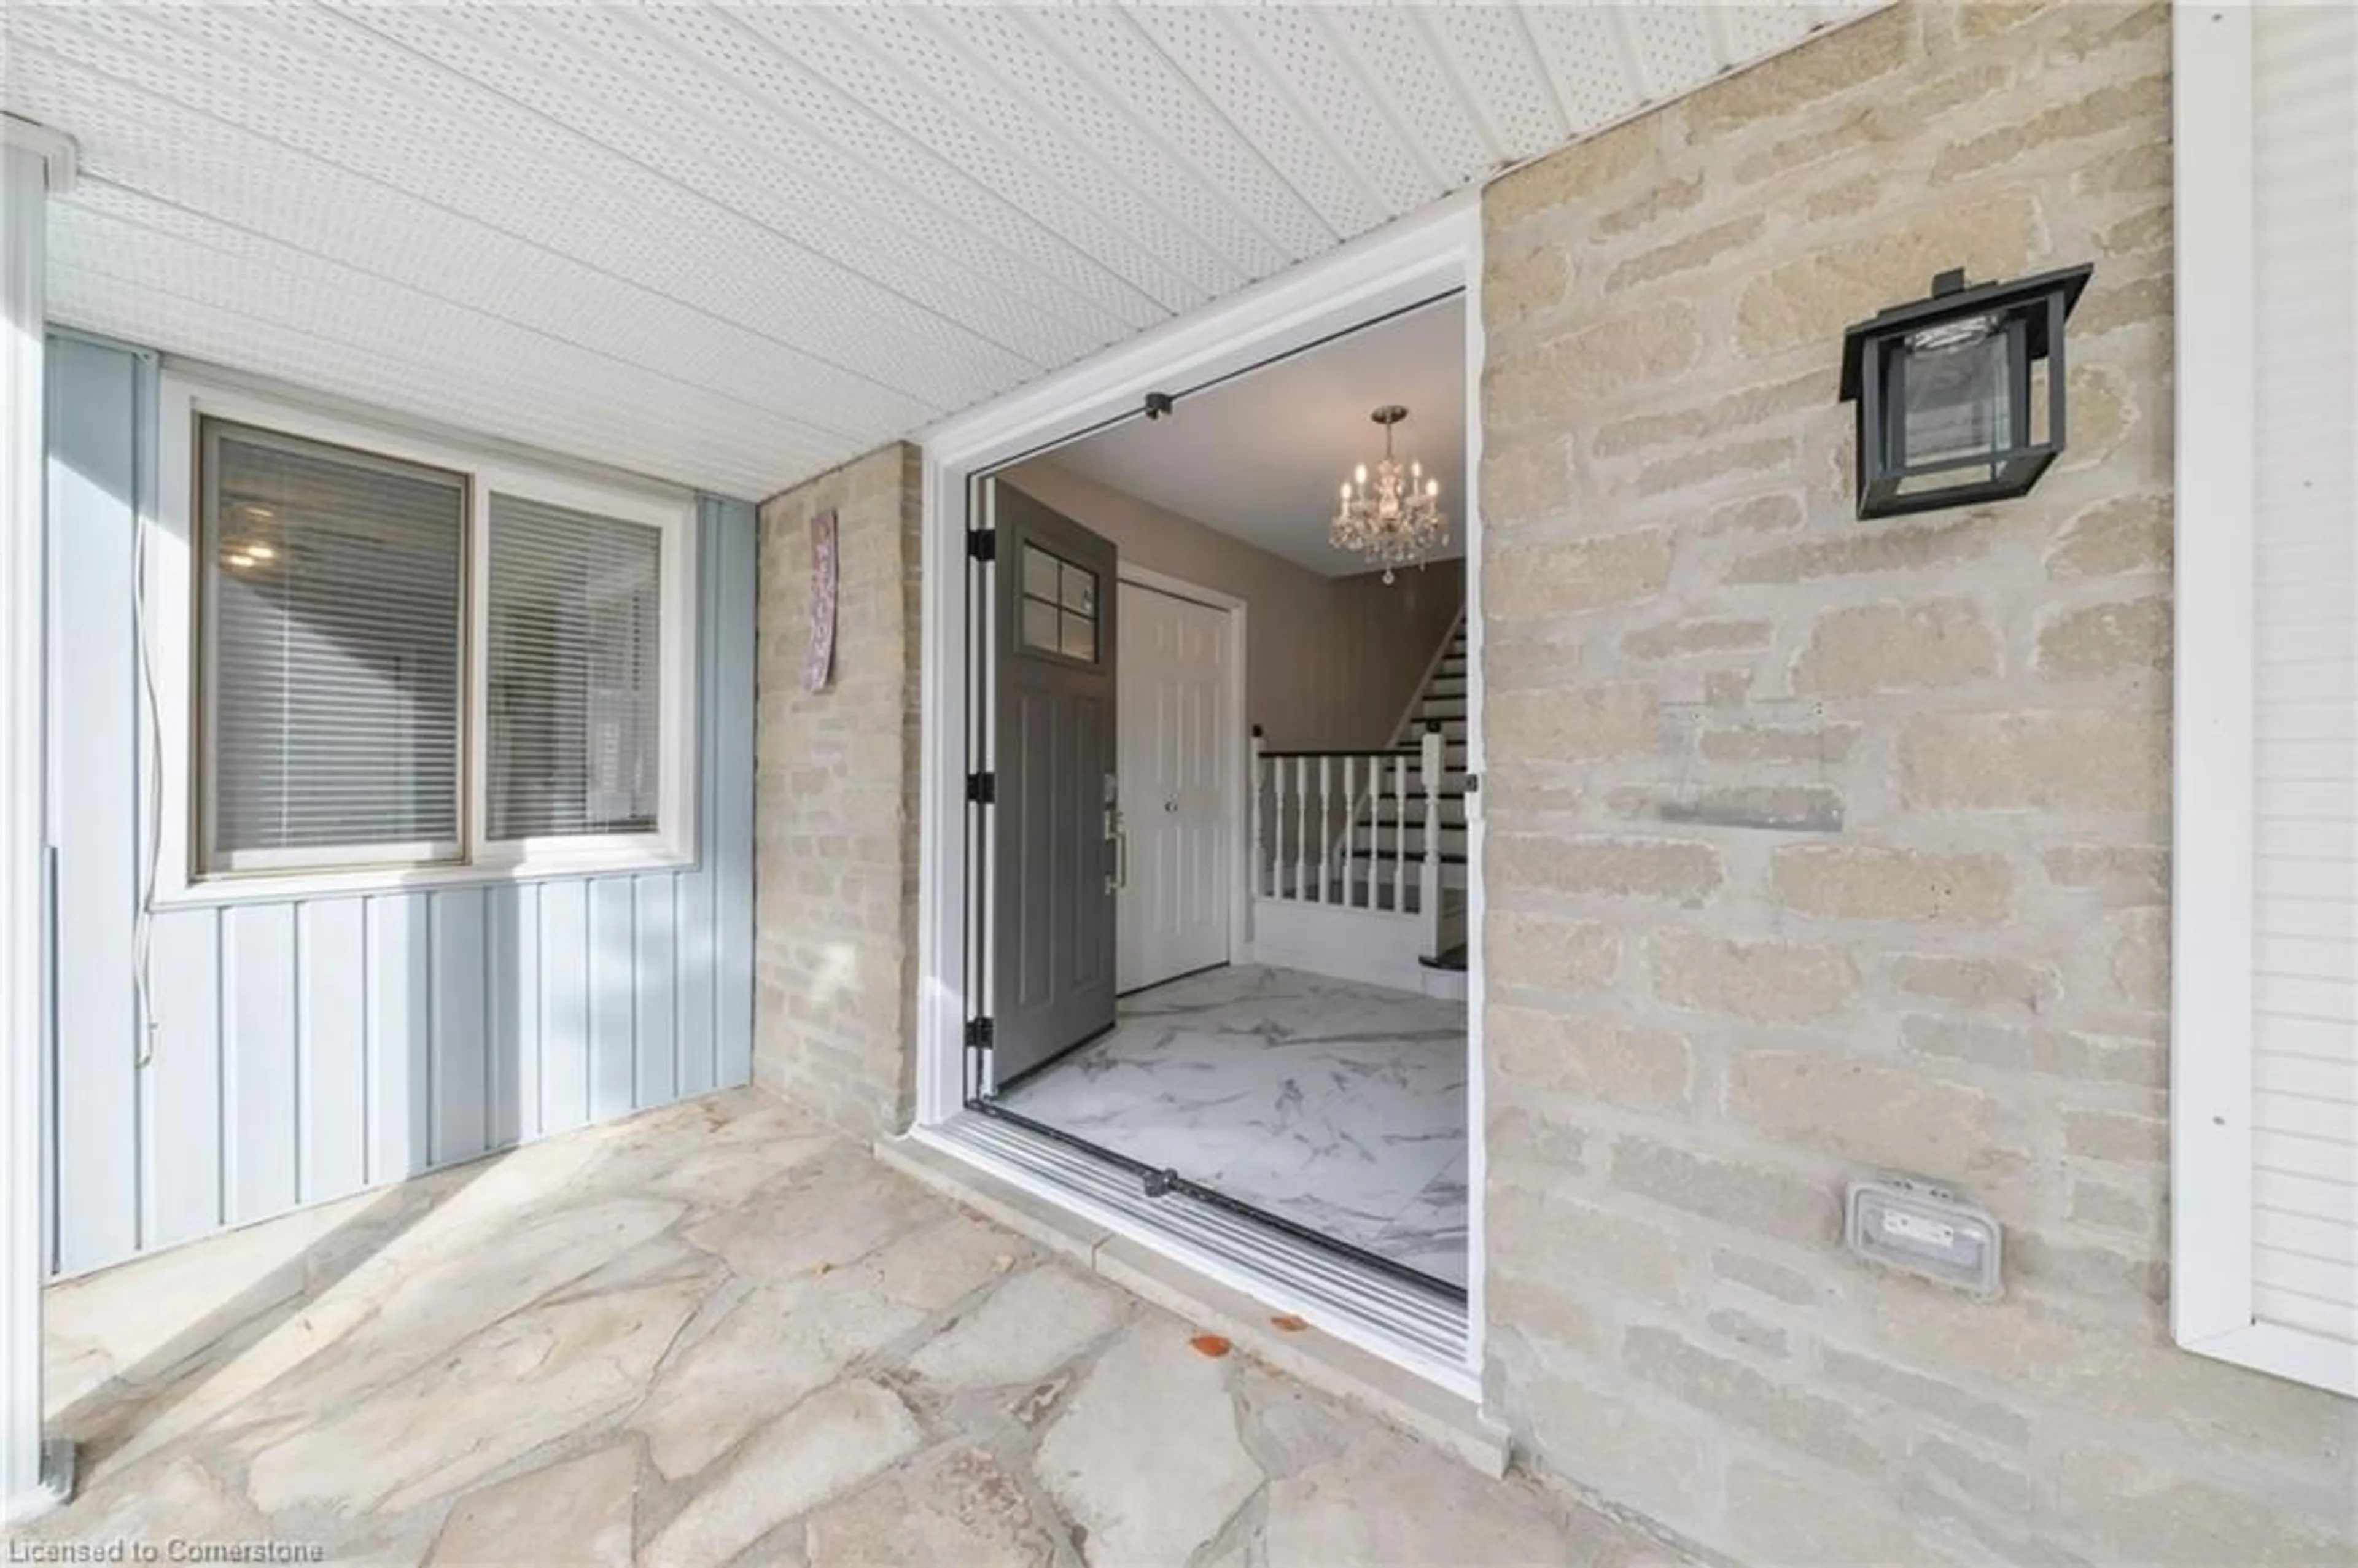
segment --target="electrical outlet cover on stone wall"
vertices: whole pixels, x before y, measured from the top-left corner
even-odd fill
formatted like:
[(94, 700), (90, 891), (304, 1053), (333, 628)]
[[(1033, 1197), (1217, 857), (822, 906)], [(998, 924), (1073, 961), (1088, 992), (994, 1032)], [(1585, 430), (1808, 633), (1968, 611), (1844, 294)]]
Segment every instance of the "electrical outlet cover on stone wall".
[(1943, 1188), (1903, 1177), (1850, 1183), (1846, 1197), (1846, 1242), (1851, 1250), (1869, 1260), (1990, 1299), (2001, 1290), (2002, 1232), (1997, 1222), (1985, 1211), (1963, 1202)]

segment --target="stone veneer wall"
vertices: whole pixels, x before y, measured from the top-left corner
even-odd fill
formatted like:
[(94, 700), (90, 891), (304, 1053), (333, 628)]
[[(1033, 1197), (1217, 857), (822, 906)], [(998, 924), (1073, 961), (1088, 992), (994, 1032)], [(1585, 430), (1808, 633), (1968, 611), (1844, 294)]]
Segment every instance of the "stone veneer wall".
[[(1486, 196), (1485, 525), (1489, 1400), (1544, 1466), (1752, 1562), (2350, 1560), (2358, 1404), (2173, 1349), (2166, 1324), (2171, 274), (2169, 27), (2164, 6), (1908, 6), (1877, 16), (1498, 181)], [(2004, 506), (1866, 524), (1852, 516), (1852, 411), (1834, 403), (1842, 329), (1959, 265), (1985, 280), (2090, 259), (2098, 270), (2071, 325), (2071, 451), (2030, 498)], [(1845, 1179), (1890, 1168), (1953, 1183), (2006, 1226), (2006, 1293), (1990, 1305), (1854, 1262), (1840, 1248), (1839, 1205)]]
[[(772, 499), (761, 506), (758, 552), (754, 1076), (757, 1084), (860, 1135), (905, 1127), (914, 1105), (919, 722), (919, 452), (894, 444)], [(809, 520), (829, 507), (838, 512), (839, 594), (834, 678), (814, 696), (802, 691), (810, 589)]]

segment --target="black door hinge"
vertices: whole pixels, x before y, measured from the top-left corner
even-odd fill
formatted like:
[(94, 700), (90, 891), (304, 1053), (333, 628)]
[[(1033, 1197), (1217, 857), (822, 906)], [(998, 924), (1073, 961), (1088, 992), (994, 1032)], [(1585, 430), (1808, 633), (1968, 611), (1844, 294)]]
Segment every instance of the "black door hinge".
[(966, 797), (969, 803), (979, 805), (995, 805), (995, 773), (985, 771), (971, 773), (967, 776)]
[(968, 1048), (990, 1050), (994, 1044), (994, 1028), (992, 1020), (987, 1016), (969, 1019), (965, 1025), (964, 1044)]
[(979, 562), (993, 562), (996, 557), (996, 531), (992, 529), (970, 530), (967, 536), (967, 551), (972, 560)]
[(1149, 1198), (1160, 1198), (1178, 1190), (1182, 1181), (1174, 1169), (1146, 1172), (1141, 1178), (1143, 1195)]

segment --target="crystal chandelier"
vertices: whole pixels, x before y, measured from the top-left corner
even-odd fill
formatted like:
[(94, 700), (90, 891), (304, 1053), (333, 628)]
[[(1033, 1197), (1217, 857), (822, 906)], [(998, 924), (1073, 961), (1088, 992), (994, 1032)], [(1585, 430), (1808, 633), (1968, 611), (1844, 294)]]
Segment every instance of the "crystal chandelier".
[(1392, 583), (1397, 567), (1418, 563), (1448, 540), (1447, 520), (1438, 505), (1439, 481), (1423, 477), (1421, 462), (1401, 463), (1393, 453), (1393, 427), (1409, 416), (1405, 406), (1388, 406), (1373, 410), (1369, 418), (1384, 427), (1386, 448), (1371, 481), (1368, 466), (1358, 465), (1352, 479), (1341, 483), (1339, 509), (1329, 524), (1329, 540), (1336, 547), (1362, 553), (1384, 567), (1383, 581)]

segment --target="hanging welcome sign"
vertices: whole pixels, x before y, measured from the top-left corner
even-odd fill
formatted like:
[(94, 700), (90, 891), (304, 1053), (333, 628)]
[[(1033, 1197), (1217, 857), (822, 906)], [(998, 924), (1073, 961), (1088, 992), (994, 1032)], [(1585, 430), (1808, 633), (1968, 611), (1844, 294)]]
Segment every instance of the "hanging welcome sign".
[(809, 642), (802, 685), (806, 693), (817, 694), (826, 688), (831, 675), (835, 643), (838, 584), (838, 514), (832, 509), (816, 514), (811, 524), (811, 579)]

